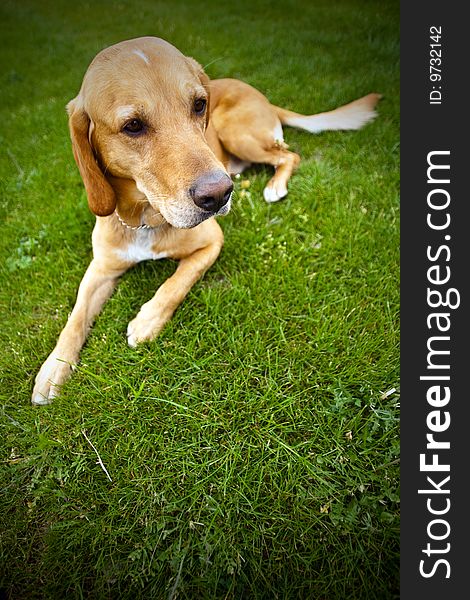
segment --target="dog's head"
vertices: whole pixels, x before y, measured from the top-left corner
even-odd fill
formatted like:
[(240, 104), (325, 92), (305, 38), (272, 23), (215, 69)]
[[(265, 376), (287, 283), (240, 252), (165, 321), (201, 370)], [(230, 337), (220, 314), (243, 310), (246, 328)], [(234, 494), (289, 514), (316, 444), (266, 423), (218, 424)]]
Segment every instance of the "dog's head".
[(158, 38), (146, 37), (119, 43), (100, 52), (92, 62), (85, 75), (80, 92), (67, 106), (74, 156), (86, 188), (90, 209), (98, 216), (109, 216), (116, 208), (116, 196), (111, 182), (116, 178), (132, 180), (155, 209), (175, 228), (192, 228), (211, 216), (225, 214), (229, 211), (232, 183), (227, 173), (208, 145), (204, 134), (209, 118), (209, 80), (198, 63), (182, 54), (170, 44)]

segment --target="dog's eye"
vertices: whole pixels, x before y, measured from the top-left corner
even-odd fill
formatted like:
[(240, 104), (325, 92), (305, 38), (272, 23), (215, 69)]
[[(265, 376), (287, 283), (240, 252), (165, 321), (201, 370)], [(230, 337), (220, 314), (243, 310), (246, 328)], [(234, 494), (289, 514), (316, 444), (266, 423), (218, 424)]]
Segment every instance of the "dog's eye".
[(132, 119), (124, 125), (123, 129), (123, 133), (124, 132), (131, 135), (137, 135), (143, 132), (145, 128), (144, 124), (141, 120), (137, 119)]
[(206, 109), (207, 102), (204, 98), (199, 98), (194, 101), (194, 111), (199, 117), (199, 115), (203, 115)]

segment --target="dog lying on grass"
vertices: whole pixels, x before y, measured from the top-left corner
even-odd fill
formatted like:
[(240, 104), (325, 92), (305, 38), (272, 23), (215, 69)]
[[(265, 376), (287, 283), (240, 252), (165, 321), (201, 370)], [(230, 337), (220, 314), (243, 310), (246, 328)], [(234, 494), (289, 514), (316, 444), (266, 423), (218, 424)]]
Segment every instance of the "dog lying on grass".
[(42, 366), (35, 380), (32, 402), (39, 405), (50, 403), (70, 375), (93, 321), (112, 292), (120, 276), (128, 269), (142, 260), (168, 258), (179, 260), (175, 273), (164, 282), (128, 325), (127, 337), (130, 347), (155, 338), (192, 287), (217, 258), (223, 245), (223, 234), (214, 217), (229, 213), (233, 186), (230, 176), (239, 173), (252, 163), (265, 163), (275, 167), (275, 174), (264, 189), (264, 199), (271, 203), (287, 195), (287, 184), (301, 158), (284, 143), (282, 126), (286, 125), (311, 131), (358, 129), (375, 117), (374, 107), (381, 96), (371, 94), (330, 112), (306, 116), (272, 105), (260, 92), (243, 82), (232, 79), (209, 80), (199, 64), (160, 38), (144, 37), (119, 43), (101, 51), (90, 64), (78, 95), (67, 106), (73, 153), (85, 187), (90, 209), (97, 217), (92, 236), (93, 258), (80, 285), (76, 303), (54, 349)]

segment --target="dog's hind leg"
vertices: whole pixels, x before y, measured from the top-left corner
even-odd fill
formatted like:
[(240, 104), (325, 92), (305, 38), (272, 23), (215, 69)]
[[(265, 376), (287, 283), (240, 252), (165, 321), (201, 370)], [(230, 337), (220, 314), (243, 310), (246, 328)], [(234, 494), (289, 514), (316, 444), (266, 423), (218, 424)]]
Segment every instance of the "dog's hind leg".
[(257, 127), (255, 118), (243, 133), (231, 131), (221, 133), (222, 141), (229, 152), (241, 160), (251, 163), (271, 164), (275, 169), (275, 173), (264, 189), (264, 197), (267, 202), (276, 202), (287, 195), (287, 184), (292, 174), (301, 161), (299, 155), (288, 150), (283, 138), (281, 124), (279, 120), (274, 128)]
[(287, 184), (291, 176), (300, 163), (300, 156), (293, 152), (289, 151), (285, 148), (274, 148), (265, 152), (270, 155), (263, 161), (275, 167), (275, 173), (264, 189), (263, 193), (264, 199), (268, 202), (274, 202), (279, 200), (287, 195)]

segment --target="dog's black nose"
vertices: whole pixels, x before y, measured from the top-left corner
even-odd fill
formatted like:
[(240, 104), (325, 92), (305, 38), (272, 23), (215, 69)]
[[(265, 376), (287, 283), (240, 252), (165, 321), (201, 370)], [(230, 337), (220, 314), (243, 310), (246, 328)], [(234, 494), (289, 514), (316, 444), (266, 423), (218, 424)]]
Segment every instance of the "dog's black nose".
[(191, 197), (196, 205), (202, 209), (209, 212), (216, 212), (227, 203), (230, 197), (233, 187), (232, 181), (228, 175), (222, 171), (212, 171), (199, 177), (193, 184), (189, 190)]

